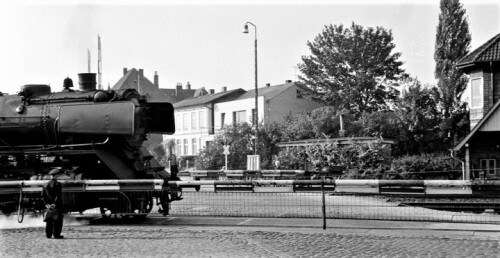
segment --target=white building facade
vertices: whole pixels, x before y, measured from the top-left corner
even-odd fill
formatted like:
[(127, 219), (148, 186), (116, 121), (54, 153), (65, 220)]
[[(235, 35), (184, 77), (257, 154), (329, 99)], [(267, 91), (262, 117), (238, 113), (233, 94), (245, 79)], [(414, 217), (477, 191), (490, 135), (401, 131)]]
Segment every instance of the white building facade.
[(176, 144), (175, 151), (178, 156), (197, 155), (200, 149), (206, 145), (206, 141), (212, 141), (214, 136), (209, 134), (209, 130), (210, 126), (207, 119), (209, 112), (208, 108), (196, 106), (194, 107), (177, 109), (175, 113), (176, 132), (174, 137), (167, 137), (174, 139)]
[(213, 120), (214, 122), (214, 104), (220, 101), (232, 100), (245, 93), (245, 91), (240, 89), (228, 91), (224, 90), (219, 93), (215, 93), (187, 99), (181, 101), (174, 104), (175, 123), (176, 131), (174, 135), (164, 135), (162, 140), (166, 141), (173, 140), (175, 143), (175, 154), (178, 156), (186, 156), (197, 155), (201, 149), (205, 148), (209, 143), (213, 141), (215, 130)]

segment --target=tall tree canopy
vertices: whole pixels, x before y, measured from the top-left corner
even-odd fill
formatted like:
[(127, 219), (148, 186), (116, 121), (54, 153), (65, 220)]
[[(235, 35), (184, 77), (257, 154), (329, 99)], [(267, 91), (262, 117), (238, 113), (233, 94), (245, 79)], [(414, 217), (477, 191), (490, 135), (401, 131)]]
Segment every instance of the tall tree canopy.
[(312, 55), (302, 57), (303, 63), (298, 64), (300, 71), (304, 76), (300, 78), (314, 91), (310, 98), (340, 109), (344, 108), (358, 114), (365, 112), (371, 112), (387, 108), (387, 101), (394, 99), (397, 95), (397, 90), (391, 86), (396, 85), (398, 79), (405, 74), (401, 68), (402, 62), (398, 61), (401, 53), (391, 53), (395, 47), (393, 42), (392, 32), (381, 27), (371, 27), (365, 28), (353, 23), (349, 28), (342, 25), (325, 26), (324, 30), (311, 42), (307, 42)]
[(463, 93), (467, 86), (467, 78), (461, 71), (456, 68), (457, 62), (467, 54), (470, 46), (471, 38), (465, 10), (458, 0), (441, 0), (440, 7), (439, 23), (437, 29), (434, 58), (436, 62), (435, 77), (438, 81), (438, 87), (440, 94), (440, 106), (443, 117), (449, 124), (455, 124), (463, 118), (466, 111), (461, 99)]

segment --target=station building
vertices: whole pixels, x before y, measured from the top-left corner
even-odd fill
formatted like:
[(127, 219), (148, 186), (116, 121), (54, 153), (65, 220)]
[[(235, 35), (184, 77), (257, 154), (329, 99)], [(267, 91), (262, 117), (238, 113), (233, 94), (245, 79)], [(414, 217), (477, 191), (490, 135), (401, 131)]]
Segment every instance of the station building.
[(469, 77), (470, 102), (469, 100), (471, 132), (454, 147), (452, 151), (464, 151), (465, 155), (465, 179), (479, 178), (500, 179), (500, 172), (497, 168), (500, 160), (500, 65), (500, 34), (498, 34), (476, 49), (459, 61), (457, 67), (465, 72)]

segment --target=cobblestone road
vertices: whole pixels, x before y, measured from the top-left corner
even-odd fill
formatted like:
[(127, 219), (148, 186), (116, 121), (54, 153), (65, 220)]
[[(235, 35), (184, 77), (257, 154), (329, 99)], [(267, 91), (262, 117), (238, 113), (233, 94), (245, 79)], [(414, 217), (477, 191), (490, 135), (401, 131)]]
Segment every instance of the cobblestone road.
[(451, 233), (449, 237), (437, 236), (409, 236), (394, 234), (371, 234), (334, 232), (334, 229), (325, 231), (319, 229), (283, 228), (230, 227), (212, 226), (207, 227), (195, 226), (149, 225), (88, 225), (84, 226), (66, 226), (63, 231), (65, 240), (45, 239), (43, 228), (6, 229), (0, 231), (0, 257), (500, 257), (500, 242), (496, 237), (481, 236), (455, 236)]

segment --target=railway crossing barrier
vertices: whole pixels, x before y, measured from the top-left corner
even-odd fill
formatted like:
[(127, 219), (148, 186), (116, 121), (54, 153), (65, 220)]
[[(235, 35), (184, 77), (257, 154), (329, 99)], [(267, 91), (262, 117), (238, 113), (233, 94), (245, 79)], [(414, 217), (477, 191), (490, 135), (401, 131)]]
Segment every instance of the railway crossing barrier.
[[(217, 216), (293, 217), (405, 220), (442, 221), (453, 222), (500, 223), (500, 198), (500, 181), (424, 180), (199, 180), (177, 181), (149, 180), (91, 180), (69, 181), (60, 180), (63, 184), (63, 193), (78, 195), (90, 193), (111, 201), (116, 200), (116, 205), (125, 205), (122, 199), (128, 196), (136, 199), (149, 192), (161, 191), (170, 187), (183, 189), (182, 200), (171, 204), (170, 214), (174, 215)], [(0, 181), (0, 205), (14, 205), (18, 211), (17, 205), (24, 196), (40, 197), (41, 186), (47, 181)], [(161, 213), (155, 206), (150, 213)], [(87, 211), (98, 216), (100, 211)]]

